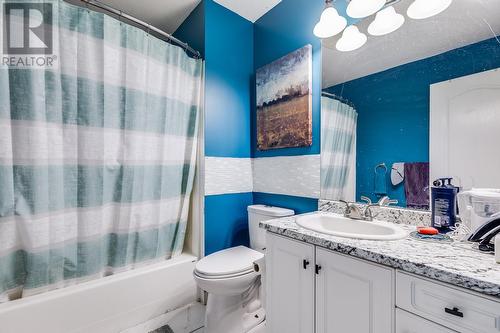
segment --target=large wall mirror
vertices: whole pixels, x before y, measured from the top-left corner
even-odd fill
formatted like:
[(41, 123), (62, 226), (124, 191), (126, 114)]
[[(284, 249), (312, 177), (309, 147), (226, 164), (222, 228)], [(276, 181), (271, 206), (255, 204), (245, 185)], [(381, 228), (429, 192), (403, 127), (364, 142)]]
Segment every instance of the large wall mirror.
[[(416, 0), (387, 1), (383, 15), (373, 15), (360, 19), (349, 18), (342, 9), (343, 0), (334, 3), (340, 13), (348, 18), (348, 30), (322, 41), (322, 62), (323, 80), (321, 122), (321, 195), (322, 199), (357, 201), (370, 199), (373, 203), (387, 197), (399, 206), (416, 209), (429, 209), (430, 186), (436, 178), (453, 178), (454, 184), (464, 189), (476, 187), (500, 189), (500, 36), (500, 0), (453, 0), (445, 10), (436, 15), (425, 18), (411, 18), (408, 9)], [(397, 30), (380, 36), (398, 26)]]

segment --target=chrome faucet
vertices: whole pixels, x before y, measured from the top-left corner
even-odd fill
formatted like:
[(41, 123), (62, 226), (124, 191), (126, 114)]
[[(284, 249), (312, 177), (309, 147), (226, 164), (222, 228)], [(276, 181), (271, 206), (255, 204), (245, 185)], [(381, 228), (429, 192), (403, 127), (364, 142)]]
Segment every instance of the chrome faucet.
[(341, 202), (345, 204), (346, 206), (344, 213), (344, 217), (353, 219), (360, 220), (364, 219), (364, 213), (361, 208), (354, 203), (352, 203), (342, 200), (338, 200)]
[(387, 196), (384, 196), (379, 199), (377, 203), (372, 203), (371, 199), (367, 197), (363, 196), (361, 196), (361, 200), (367, 203), (366, 204), (366, 205), (363, 212), (364, 220), (369, 221), (373, 221), (373, 218), (377, 216), (378, 214), (374, 215), (372, 209), (370, 208), (375, 207), (386, 207), (392, 204), (397, 204), (399, 200), (391, 199)]
[(377, 204), (370, 204), (366, 205), (363, 211), (364, 219), (366, 221), (373, 221), (373, 218), (377, 216), (379, 214), (374, 215), (372, 209), (370, 208), (375, 207), (379, 207), (379, 205)]
[[(371, 208), (371, 207), (378, 206), (378, 204), (372, 204), (371, 201), (364, 207), (361, 207), (354, 203), (352, 203), (342, 200), (338, 200), (341, 202), (345, 204), (346, 208), (344, 212), (344, 217), (357, 220), (372, 221), (373, 219), (373, 214)], [(364, 198), (361, 199), (366, 201)]]
[(378, 207), (380, 202), (380, 201), (376, 203), (372, 203), (371, 199), (367, 197), (363, 196), (361, 196), (361, 200), (365, 202), (367, 204), (366, 205), (363, 210), (363, 220), (368, 221), (373, 221), (374, 216), (371, 208), (374, 207)]
[(371, 199), (362, 195), (360, 199), (366, 203), (365, 207), (361, 207), (354, 203), (352, 203), (342, 200), (338, 201), (346, 204), (346, 208), (344, 212), (344, 217), (357, 220), (372, 221), (374, 217), (377, 217), (373, 213), (372, 207), (380, 207), (387, 206), (390, 204), (396, 204), (399, 202), (396, 200), (390, 200), (388, 196), (383, 197), (376, 203), (372, 203)]

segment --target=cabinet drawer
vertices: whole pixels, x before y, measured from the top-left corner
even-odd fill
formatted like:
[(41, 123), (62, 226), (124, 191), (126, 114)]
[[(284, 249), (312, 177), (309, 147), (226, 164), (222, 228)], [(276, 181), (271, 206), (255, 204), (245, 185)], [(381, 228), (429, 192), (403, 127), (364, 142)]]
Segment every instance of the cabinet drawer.
[(396, 309), (396, 333), (452, 333), (456, 332), (434, 323), (400, 309)]
[(398, 307), (432, 321), (461, 332), (488, 333), (496, 333), (500, 332), (500, 303), (477, 295), (438, 283), (436, 283), (401, 272), (397, 272), (396, 279), (396, 304)]

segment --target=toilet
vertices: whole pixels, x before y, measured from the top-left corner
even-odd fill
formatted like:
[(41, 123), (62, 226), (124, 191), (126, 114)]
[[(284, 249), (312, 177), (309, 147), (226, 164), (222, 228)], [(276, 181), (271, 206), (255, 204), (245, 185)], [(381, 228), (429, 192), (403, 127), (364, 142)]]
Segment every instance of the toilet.
[(294, 211), (289, 209), (262, 205), (252, 205), (247, 207), (250, 241), (251, 248), (240, 246), (222, 250), (209, 255), (197, 262), (193, 275), (198, 287), (208, 293), (204, 333), (265, 333), (265, 296), (263, 284), (264, 280), (265, 230), (259, 228), (259, 222), (275, 218), (294, 215)]

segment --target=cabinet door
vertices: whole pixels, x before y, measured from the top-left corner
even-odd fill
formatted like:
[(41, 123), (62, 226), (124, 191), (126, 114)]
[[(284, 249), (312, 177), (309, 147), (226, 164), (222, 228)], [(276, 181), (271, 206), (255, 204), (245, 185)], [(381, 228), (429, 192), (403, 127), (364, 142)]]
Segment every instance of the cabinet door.
[(456, 332), (439, 325), (412, 314), (400, 309), (396, 309), (396, 333), (451, 333)]
[(266, 239), (267, 244), (266, 257), (266, 289), (267, 293), (266, 302), (266, 333), (314, 333), (314, 246), (275, 235), (268, 232)]
[(316, 279), (316, 333), (388, 333), (393, 332), (394, 320), (394, 298), (393, 294), (394, 284), (394, 270), (342, 255), (319, 248), (316, 248), (316, 262), (320, 267)]

